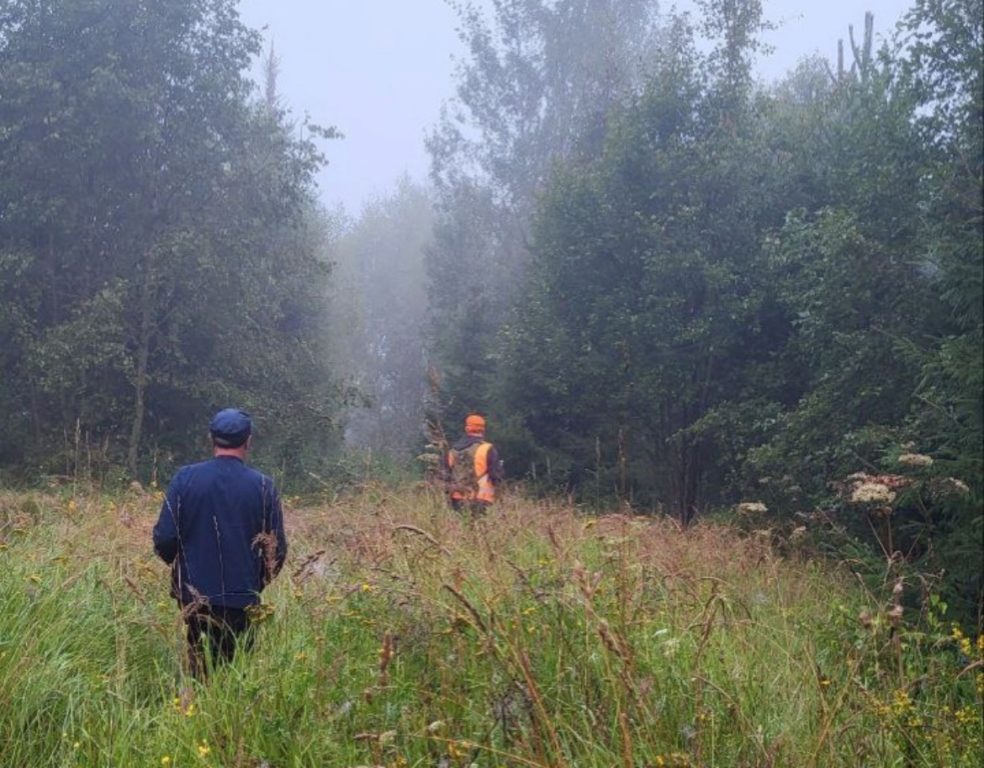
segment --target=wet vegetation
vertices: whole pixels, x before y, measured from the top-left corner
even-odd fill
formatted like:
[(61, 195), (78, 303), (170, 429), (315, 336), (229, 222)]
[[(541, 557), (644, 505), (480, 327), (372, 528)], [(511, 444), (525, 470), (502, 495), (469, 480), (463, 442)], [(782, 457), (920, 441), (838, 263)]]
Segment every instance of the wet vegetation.
[(941, 619), (939, 599), (926, 600), (921, 612), (902, 613), (901, 603), (924, 596), (918, 583), (901, 583), (878, 594), (861, 589), (850, 569), (824, 566), (802, 554), (796, 538), (779, 542), (762, 535), (741, 536), (733, 526), (706, 523), (684, 532), (667, 519), (619, 513), (593, 518), (566, 504), (513, 500), (486, 518), (468, 522), (449, 512), (434, 493), (369, 485), (334, 503), (290, 506), (288, 531), (294, 546), (290, 568), (269, 591), (254, 650), (214, 673), (207, 687), (179, 674), (185, 651), (179, 614), (166, 595), (166, 568), (147, 551), (158, 497), (135, 490), (119, 495), (4, 495), (0, 587), (0, 760), (6, 765), (57, 766), (135, 765), (216, 766), (529, 766), (977, 766), (982, 752), (980, 714), (984, 689), (984, 641)]
[[(758, 0), (702, 0), (693, 14), (671, 12), (647, 0), (525, 0), (453, 3), (464, 48), (453, 93), (427, 136), (431, 182), (402, 181), (355, 216), (323, 209), (313, 182), (340, 134), (296, 119), (278, 90), (279, 60), (239, 18), (236, 0), (8, 0), (0, 3), (0, 659), (0, 763), (5, 765), (426, 766), (923, 766), (980, 764), (984, 542), (984, 9), (980, 0), (916, 0), (897, 26), (850, 28), (835, 63), (812, 57), (772, 84), (752, 76), (768, 21)], [(291, 560), (270, 594), (257, 648), (201, 687), (182, 674), (180, 627), (149, 538), (159, 488), (180, 464), (201, 457), (207, 417), (230, 403), (253, 413), (257, 464), (290, 494)], [(488, 518), (470, 522), (447, 513), (427, 471), (469, 410), (483, 411), (513, 486)]]

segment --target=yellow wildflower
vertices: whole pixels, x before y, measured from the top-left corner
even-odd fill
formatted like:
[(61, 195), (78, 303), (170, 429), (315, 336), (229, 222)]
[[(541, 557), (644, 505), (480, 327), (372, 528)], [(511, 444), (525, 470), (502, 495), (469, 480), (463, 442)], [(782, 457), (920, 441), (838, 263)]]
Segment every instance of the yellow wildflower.
[(955, 716), (958, 722), (962, 725), (967, 725), (980, 721), (980, 715), (972, 706), (966, 706), (956, 711)]
[[(970, 638), (965, 635), (964, 634), (958, 625), (954, 624), (952, 627), (951, 637), (959, 648), (962, 654), (967, 657), (971, 656), (973, 652), (973, 647)], [(980, 647), (980, 640), (978, 640), (978, 644)]]
[(907, 692), (900, 689), (894, 692), (893, 699), (893, 705), (892, 707), (896, 714), (903, 714), (912, 708), (912, 701)]

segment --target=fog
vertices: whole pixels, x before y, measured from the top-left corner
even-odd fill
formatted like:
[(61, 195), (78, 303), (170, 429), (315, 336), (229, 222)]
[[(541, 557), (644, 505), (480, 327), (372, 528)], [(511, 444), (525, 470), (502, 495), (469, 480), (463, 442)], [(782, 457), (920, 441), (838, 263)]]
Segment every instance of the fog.
[[(274, 45), (282, 63), (281, 88), (288, 105), (299, 115), (306, 114), (323, 125), (337, 125), (346, 137), (329, 148), (330, 165), (319, 174), (322, 199), (329, 205), (342, 204), (353, 215), (373, 196), (391, 192), (402, 173), (417, 181), (425, 181), (430, 163), (423, 143), (425, 132), (436, 123), (441, 105), (455, 94), (454, 63), (466, 53), (457, 34), (457, 18), (446, 0), (365, 0), (361, 2), (310, 0), (244, 0), (241, 6), (242, 18), (251, 26), (264, 29), (265, 41)], [(838, 38), (846, 41), (850, 24), (860, 36), (866, 11), (874, 12), (877, 37), (888, 36), (909, 5), (908, 0), (832, 0), (820, 3), (797, 0), (764, 0), (764, 16), (778, 27), (762, 37), (773, 49), (757, 58), (756, 74), (767, 81), (782, 77), (803, 57), (816, 52), (835, 62)], [(680, 10), (697, 11), (693, 1), (675, 3)], [(673, 7), (671, 3), (661, 3), (663, 10)]]
[[(354, 331), (335, 341), (335, 365), (366, 398), (347, 418), (347, 445), (405, 452), (420, 440), (423, 411), (422, 385), (428, 358), (436, 356), (433, 322), (450, 322), (465, 306), (447, 295), (483, 294), (483, 286), (452, 280), (441, 286), (454, 262), (473, 262), (497, 286), (485, 308), (488, 338), (505, 322), (525, 280), (531, 211), (552, 159), (568, 153), (577, 140), (575, 122), (584, 118), (573, 101), (555, 106), (554, 125), (533, 126), (541, 117), (517, 111), (510, 118), (527, 124), (508, 136), (489, 119), (469, 122), (467, 112), (501, 108), (489, 102), (469, 104), (457, 94), (470, 61), (467, 20), (444, 1), (333, 3), (291, 1), (274, 4), (248, 0), (241, 5), (245, 22), (263, 28), (265, 45), (278, 56), (280, 96), (287, 107), (324, 125), (336, 125), (345, 135), (324, 148), (330, 163), (318, 174), (321, 201), (331, 210), (345, 209), (349, 217), (330, 255), (335, 264), (334, 322), (351, 326)], [(856, 43), (862, 43), (865, 12), (846, 0), (819, 5), (775, 0), (764, 4), (764, 18), (771, 27), (760, 33), (764, 46), (754, 55), (752, 72), (763, 84), (784, 78), (802, 58), (818, 53), (834, 61), (838, 43), (854, 25)], [(580, 30), (555, 34), (554, 43), (586, 49), (551, 54), (566, 66), (602, 69), (614, 64), (625, 76), (608, 98), (591, 93), (592, 73), (575, 72), (570, 80), (582, 79), (592, 110), (607, 109), (618, 100), (617, 92), (635, 90), (648, 72), (645, 62), (661, 44), (654, 26), (651, 39), (614, 25), (610, 33)], [(512, 204), (492, 208), (460, 203), (460, 174), (485, 150), (480, 143), (429, 153), (424, 140), (444, 130), (506, 143), (478, 172), (493, 175), (487, 193), (510, 197)], [(438, 219), (444, 241), (434, 244), (428, 230), (434, 223), (418, 214), (433, 170), (444, 191), (433, 200), (447, 211), (466, 210), (472, 225), (457, 230), (449, 218)], [(906, 6), (903, 0), (879, 0), (869, 5), (876, 15), (877, 43), (889, 34)], [(488, 375), (459, 360), (439, 365), (452, 378)], [(448, 240), (484, 238), (485, 242), (467, 255)], [(647, 3), (625, 2), (623, 19), (642, 18)], [(465, 111), (466, 120), (453, 126), (441, 120), (442, 108)], [(699, 28), (701, 9), (687, 1), (677, 7), (692, 14)], [(493, 4), (474, 4), (494, 28)], [(515, 53), (546, 38), (531, 33)], [(714, 44), (707, 39), (698, 42), (697, 49), (709, 54)], [(487, 404), (488, 394), (475, 396), (474, 406)], [(502, 163), (516, 163), (510, 177)], [(519, 138), (527, 129), (538, 138)], [(521, 25), (535, 23), (518, 15)], [(636, 35), (629, 43), (618, 37)]]
[[(0, 0), (0, 618), (0, 765), (461, 766), (980, 765), (984, 589), (984, 0), (699, 0), (661, 8), (644, 0)], [(230, 668), (191, 678), (180, 669), (209, 615), (251, 629)], [(172, 564), (192, 646), (186, 645), (153, 550)], [(284, 565), (260, 612), (242, 610)]]
[[(682, 520), (758, 489), (759, 478), (783, 478), (790, 505), (803, 493), (818, 498), (861, 457), (869, 468), (918, 438), (956, 456), (980, 447), (976, 412), (980, 309), (980, 0), (916, 4), (904, 32), (926, 31), (915, 48), (883, 46), (905, 4), (872, 1), (873, 28), (860, 5), (840, 0), (819, 4), (723, 0), (660, 9), (650, 0), (519, 0), (482, 4), (199, 0), (12, 1), (0, 20), (0, 368), (1, 466), (16, 471), (147, 479), (195, 455), (207, 414), (230, 403), (257, 412), (258, 458), (301, 486), (315, 476), (349, 483), (373, 455), (414, 476), (437, 457), (471, 410), (484, 412), (510, 474), (548, 489), (669, 509)], [(833, 60), (851, 25), (855, 31), (841, 70)], [(961, 429), (940, 426), (937, 415), (952, 413)]]

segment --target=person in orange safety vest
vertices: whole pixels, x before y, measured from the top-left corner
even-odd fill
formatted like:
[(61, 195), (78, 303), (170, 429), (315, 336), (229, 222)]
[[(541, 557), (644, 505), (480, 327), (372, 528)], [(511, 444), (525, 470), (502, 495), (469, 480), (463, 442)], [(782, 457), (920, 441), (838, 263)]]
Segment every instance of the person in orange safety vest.
[(503, 482), (503, 465), (495, 446), (485, 439), (486, 420), (478, 413), (471, 413), (465, 419), (465, 434), (455, 442), (446, 455), (444, 467), (449, 501), (455, 511), (469, 511), (474, 515), (481, 515), (495, 502), (496, 488)]

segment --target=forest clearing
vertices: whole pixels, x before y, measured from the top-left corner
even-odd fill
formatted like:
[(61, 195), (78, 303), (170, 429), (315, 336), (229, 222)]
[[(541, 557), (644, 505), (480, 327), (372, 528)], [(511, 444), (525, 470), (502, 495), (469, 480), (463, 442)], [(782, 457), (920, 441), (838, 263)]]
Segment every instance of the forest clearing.
[(4, 492), (0, 500), (0, 760), (3, 766), (204, 766), (285, 768), (289, 766), (488, 767), (775, 766), (979, 766), (984, 644), (948, 622), (939, 601), (921, 593), (921, 584), (887, 578), (882, 590), (867, 589), (846, 565), (819, 562), (798, 554), (796, 541), (709, 521), (682, 532), (669, 518), (586, 514), (568, 504), (509, 497), (484, 518), (472, 520), (448, 512), (441, 497), (424, 487), (389, 488), (373, 483), (328, 504), (286, 500), (291, 553), (281, 578), (267, 592), (256, 646), (201, 685), (180, 672), (184, 646), (179, 614), (167, 593), (167, 569), (153, 554), (149, 538), (160, 495), (133, 488), (124, 494)]
[(0, 768), (979, 768), (984, 748), (984, 0), (438, 0), (342, 2), (245, 0), (0, 0)]

